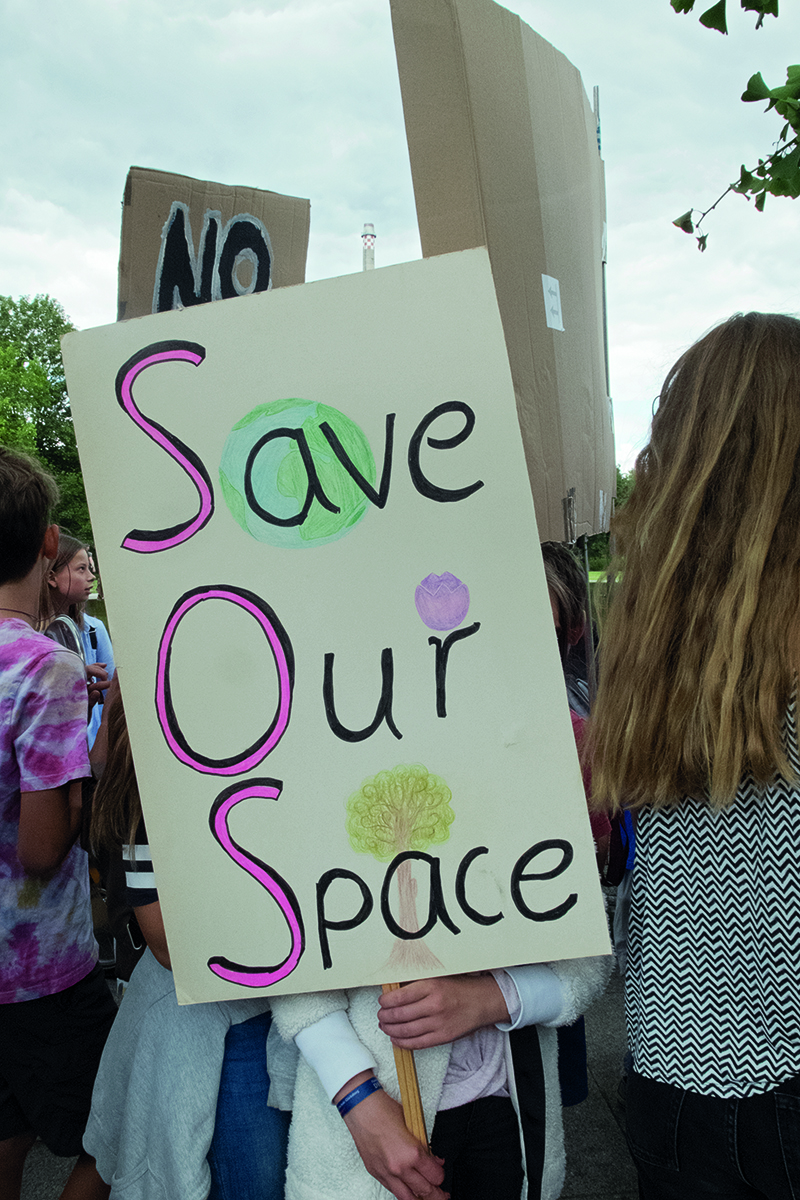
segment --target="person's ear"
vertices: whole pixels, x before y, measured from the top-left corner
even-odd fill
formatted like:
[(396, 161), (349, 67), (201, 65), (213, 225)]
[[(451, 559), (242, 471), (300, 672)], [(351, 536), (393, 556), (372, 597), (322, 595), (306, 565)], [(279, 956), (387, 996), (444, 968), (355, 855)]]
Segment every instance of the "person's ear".
[(52, 524), (46, 529), (41, 549), (41, 556), (52, 562), (58, 557), (59, 529), (57, 524)]

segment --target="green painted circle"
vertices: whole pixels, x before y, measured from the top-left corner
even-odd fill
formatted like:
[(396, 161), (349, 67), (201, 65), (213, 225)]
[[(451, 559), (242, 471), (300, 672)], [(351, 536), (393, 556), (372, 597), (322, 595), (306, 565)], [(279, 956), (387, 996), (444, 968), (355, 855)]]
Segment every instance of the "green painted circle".
[[(256, 540), (278, 547), (296, 549), (322, 545), (342, 538), (362, 519), (370, 501), (336, 457), (319, 425), (326, 422), (337, 436), (354, 466), (372, 487), (376, 481), (376, 468), (371, 448), (362, 430), (342, 412), (324, 404), (293, 398), (257, 406), (233, 426), (221, 455), (220, 482), (225, 502), (238, 524)], [(329, 511), (315, 496), (301, 525), (276, 525), (257, 512), (247, 500), (245, 481), (247, 462), (253, 448), (263, 437), (283, 428), (294, 433), (269, 439), (257, 452), (251, 466), (251, 486), (258, 506), (281, 520), (298, 515), (304, 506), (311, 481), (300, 450), (300, 439), (305, 439), (320, 489), (339, 512)]]

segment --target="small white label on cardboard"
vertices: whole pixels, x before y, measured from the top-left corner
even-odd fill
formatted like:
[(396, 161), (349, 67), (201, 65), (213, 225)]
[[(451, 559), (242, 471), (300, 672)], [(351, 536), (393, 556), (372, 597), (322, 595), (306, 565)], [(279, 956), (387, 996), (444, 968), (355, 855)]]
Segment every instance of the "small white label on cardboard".
[(558, 279), (542, 273), (542, 281), (547, 327), (564, 332), (564, 328), (561, 305), (560, 288)]
[(606, 524), (609, 519), (612, 513), (608, 512), (609, 496), (604, 490), (600, 489), (599, 492), (599, 518), (601, 523)]

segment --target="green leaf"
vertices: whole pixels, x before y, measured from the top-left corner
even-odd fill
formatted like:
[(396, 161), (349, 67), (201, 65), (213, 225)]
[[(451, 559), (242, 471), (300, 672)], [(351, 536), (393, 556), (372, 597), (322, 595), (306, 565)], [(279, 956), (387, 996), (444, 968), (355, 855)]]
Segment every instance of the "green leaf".
[(775, 111), (782, 117), (785, 118), (789, 125), (796, 131), (800, 130), (800, 102), (793, 100), (785, 100), (774, 103)]
[[(761, 18), (766, 15), (778, 16), (778, 0), (741, 0), (741, 6), (744, 11), (753, 11), (759, 13)], [(761, 22), (760, 20), (756, 27), (760, 27)]]
[(771, 94), (770, 90), (766, 85), (760, 72), (758, 72), (749, 79), (746, 90), (741, 96), (741, 100), (747, 102), (766, 100), (771, 99)]
[(795, 140), (797, 134), (800, 133), (800, 111), (788, 111), (784, 114), (787, 118), (788, 123), (794, 132), (795, 136), (791, 141)]
[(778, 101), (792, 102), (797, 103), (797, 96), (800, 95), (800, 82), (793, 84), (788, 84), (777, 88), (771, 89), (770, 94), (771, 99)]
[(766, 196), (766, 189), (757, 195), (755, 201), (755, 207), (759, 212), (763, 212)]
[(702, 24), (708, 28), (715, 29), (723, 34), (727, 34), (726, 13), (726, 0), (718, 0), (718, 2), (701, 15), (699, 19)]
[(695, 0), (671, 0), (671, 5), (677, 13), (688, 13), (693, 9)]
[(692, 208), (671, 223), (689, 235), (694, 232), (694, 226), (691, 218), (693, 209)]
[(800, 176), (800, 146), (795, 149), (784, 155), (777, 157), (773, 162), (771, 168), (771, 174), (774, 181), (779, 181), (793, 191)]
[(731, 185), (734, 191), (740, 194), (747, 196), (748, 192), (756, 190), (756, 181), (754, 176), (742, 163), (739, 181)]
[(707, 242), (708, 234), (703, 234), (697, 238), (698, 248), (701, 253), (706, 251)]

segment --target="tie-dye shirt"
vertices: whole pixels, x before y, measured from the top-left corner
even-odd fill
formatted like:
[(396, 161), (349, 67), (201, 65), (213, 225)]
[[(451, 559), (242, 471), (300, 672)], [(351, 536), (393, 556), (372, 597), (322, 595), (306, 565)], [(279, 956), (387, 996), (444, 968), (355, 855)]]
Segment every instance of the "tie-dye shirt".
[(87, 856), (76, 843), (53, 876), (46, 881), (26, 875), (17, 857), (21, 791), (44, 791), (90, 774), (87, 750), (87, 692), (81, 659), (32, 629), (22, 619), (0, 620), (0, 1003), (19, 1002), (63, 991), (86, 976), (98, 958), (91, 917)]

